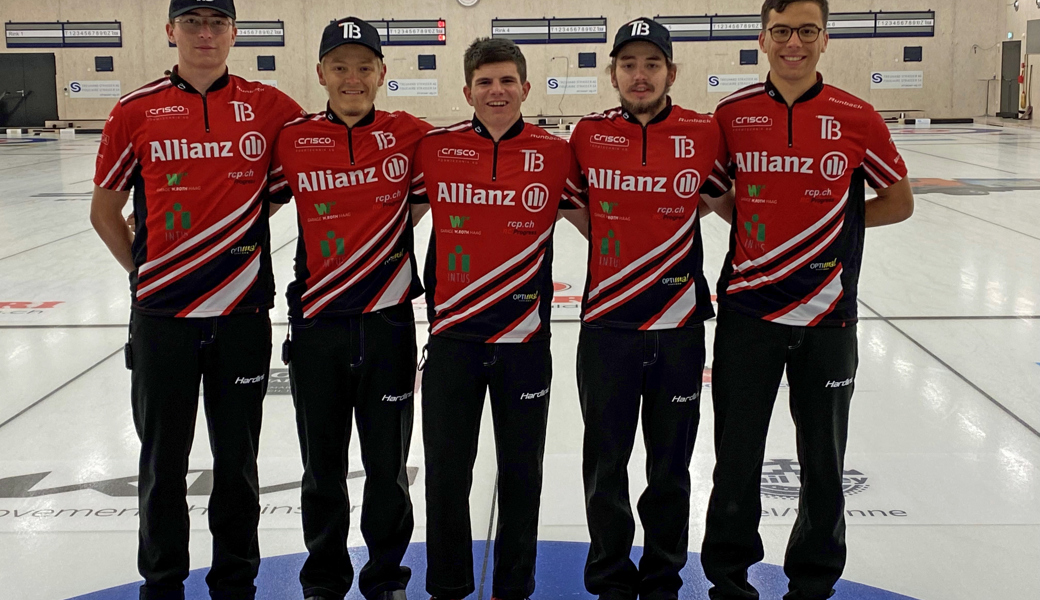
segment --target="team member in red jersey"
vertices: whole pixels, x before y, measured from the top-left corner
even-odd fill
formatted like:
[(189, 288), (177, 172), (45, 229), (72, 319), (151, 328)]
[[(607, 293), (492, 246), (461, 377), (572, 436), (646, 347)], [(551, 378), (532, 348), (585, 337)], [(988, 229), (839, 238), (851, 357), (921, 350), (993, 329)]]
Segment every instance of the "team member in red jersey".
[(508, 600), (526, 599), (533, 592), (542, 467), (551, 377), (549, 317), (553, 290), (551, 274), (552, 236), (559, 209), (580, 207), (577, 166), (567, 142), (521, 120), (521, 105), (530, 90), (524, 57), (513, 41), (481, 38), (465, 51), (466, 98), (476, 113), (473, 120), (430, 132), (418, 146), (413, 179), (415, 202), (432, 206), (433, 232), (428, 252), (425, 279), (431, 333), (422, 386), (427, 508), (427, 590), (437, 598), (463, 598), (474, 591), (469, 495), (485, 393), (490, 389), (499, 472), (499, 525), (495, 543), (493, 597)]
[[(610, 69), (612, 82), (620, 94), (621, 107), (580, 120), (570, 140), (586, 182), (591, 218), (589, 270), (583, 303), (577, 365), (578, 385), (584, 421), (583, 476), (591, 545), (585, 571), (585, 584), (590, 593), (607, 600), (676, 599), (683, 580), (679, 573), (687, 561), (690, 490), (689, 468), (698, 425), (702, 370), (705, 362), (704, 321), (714, 316), (708, 284), (702, 270), (703, 255), (699, 221), (701, 190), (719, 197), (729, 188), (727, 175), (717, 159), (721, 135), (714, 118), (673, 105), (667, 94), (677, 75), (668, 29), (650, 19), (641, 18), (621, 26), (615, 38)], [(648, 485), (637, 504), (645, 535), (644, 551), (638, 569), (630, 558), (635, 526), (629, 501), (627, 468), (641, 411), (647, 458)]]
[[(866, 227), (902, 222), (912, 214), (913, 198), (904, 166), (882, 118), (864, 101), (823, 83), (815, 68), (829, 40), (825, 30), (829, 12), (826, 0), (768, 0), (763, 4), (760, 46), (771, 62), (768, 82), (741, 90), (721, 102), (716, 112), (728, 149), (728, 164), (735, 172), (735, 206), (730, 247), (718, 288), (720, 311), (715, 337), (713, 368), (716, 465), (701, 559), (715, 599), (759, 598), (746, 576), (749, 567), (763, 558), (763, 545), (757, 530), (761, 514), (760, 489), (766, 436), (776, 394), (785, 368), (790, 386), (790, 406), (796, 428), (801, 487), (798, 515), (785, 556), (785, 572), (791, 580), (786, 600), (816, 600), (830, 597), (846, 561), (844, 506), (842, 484), (850, 405), (858, 362), (856, 294)], [(877, 190), (877, 199), (865, 201), (864, 181)]]
[[(233, 0), (172, 0), (166, 37), (178, 48), (178, 66), (167, 76), (123, 97), (113, 109), (104, 130), (97, 160), (91, 222), (118, 261), (130, 274), (133, 310), (126, 364), (132, 371), (132, 408), (141, 443), (139, 569), (145, 581), (140, 593), (143, 600), (183, 598), (183, 581), (189, 573), (189, 518), (185, 501), (188, 458), (194, 436), (200, 380), (203, 385), (215, 477), (208, 516), (214, 540), (213, 561), (207, 580), (213, 599), (253, 599), (260, 557), (256, 530), (260, 515), (256, 459), (271, 348), (270, 309), (274, 292), (269, 243), (268, 206), (265, 195), (272, 143), (285, 123), (303, 114), (299, 106), (279, 90), (227, 74), (226, 59), (235, 37)], [(132, 187), (136, 234), (132, 237), (120, 213)]]
[(410, 166), (417, 143), (431, 127), (407, 113), (376, 111), (373, 101), (386, 73), (378, 30), (362, 20), (347, 17), (325, 27), (320, 47), (317, 77), (330, 96), (326, 111), (286, 124), (276, 143), (270, 190), (275, 195), (291, 191), (296, 200), (300, 234), (297, 246), (296, 279), (288, 289), (292, 340), (286, 346), (305, 471), (302, 486), (302, 517), (309, 555), (300, 573), (304, 597), (313, 600), (341, 600), (350, 589), (354, 576), (347, 548), (350, 508), (346, 488), (347, 458), (352, 416), (355, 411), (366, 477), (360, 526), (369, 550), (369, 561), (360, 573), (359, 587), (366, 599), (403, 600), (411, 570), (400, 565), (413, 531), (413, 517), (405, 465), (411, 440), (416, 352), (414, 318), (410, 301), (422, 293), (415, 262), (409, 208)]

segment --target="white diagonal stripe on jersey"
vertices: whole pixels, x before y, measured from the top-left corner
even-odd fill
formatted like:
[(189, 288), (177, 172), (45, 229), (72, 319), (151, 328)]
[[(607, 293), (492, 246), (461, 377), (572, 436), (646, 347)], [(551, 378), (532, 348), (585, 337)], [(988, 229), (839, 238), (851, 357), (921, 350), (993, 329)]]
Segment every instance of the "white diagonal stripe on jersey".
[(729, 285), (726, 292), (734, 292), (746, 288), (756, 288), (769, 283), (774, 283), (782, 279), (791, 272), (805, 265), (821, 253), (842, 231), (844, 219), (837, 223), (832, 232), (828, 235), (816, 246), (790, 262), (787, 266), (775, 272), (762, 275), (751, 280), (747, 280)]
[(867, 174), (872, 182), (877, 184), (876, 188), (886, 188), (890, 186), (890, 184), (879, 176), (870, 166), (865, 163), (863, 165), (864, 170)]
[(540, 306), (540, 302), (536, 301), (516, 326), (510, 330), (502, 333), (488, 340), (488, 343), (522, 343), (529, 337), (540, 329), (541, 325), (541, 318), (539, 310)]
[(272, 171), (271, 171), (269, 175), (276, 175), (280, 173), (284, 170), (284, 166), (280, 166)]
[(692, 228), (697, 221), (699, 208), (694, 211), (693, 215), (672, 237), (662, 244), (641, 257), (624, 269), (602, 282), (594, 289), (589, 292), (589, 300), (591, 300), (600, 294), (603, 290), (617, 282), (622, 280), (629, 275), (664, 252), (676, 242), (684, 236), (690, 228)]
[(475, 291), (481, 288), (488, 283), (524, 260), (536, 252), (541, 245), (553, 232), (553, 228), (550, 227), (531, 245), (520, 253), (479, 279), (474, 283), (468, 286), (451, 298), (440, 305), (435, 307), (435, 312), (439, 313), (450, 308)]
[(417, 183), (421, 181), (424, 177), (424, 173), (421, 173), (416, 176), (412, 178), (412, 183)]
[(505, 285), (497, 292), (489, 296), (465, 311), (442, 321), (437, 322), (435, 326), (431, 329), (431, 334), (436, 334), (455, 323), (461, 321), (478, 312), (488, 305), (494, 303), (499, 299), (519, 288), (536, 275), (544, 259), (545, 255), (543, 251), (539, 256), (533, 267)]
[(638, 282), (629, 286), (627, 291), (600, 305), (585, 314), (585, 319), (592, 319), (608, 311), (620, 303), (622, 303), (632, 296), (640, 292), (653, 283), (670, 268), (687, 255), (692, 247), (695, 237), (691, 237), (678, 253), (677, 252), (652, 273)]
[(841, 278), (843, 268), (839, 267), (832, 275), (829, 281), (812, 297), (801, 303), (797, 303), (788, 311), (778, 316), (770, 316), (765, 318), (773, 322), (790, 326), (807, 326), (832, 310), (834, 306), (843, 293), (843, 288)]
[(139, 161), (135, 159), (134, 162), (129, 165), (123, 178), (117, 187), (121, 191), (125, 191), (127, 182), (134, 171), (139, 164)]
[(726, 190), (726, 185), (721, 181), (713, 174), (708, 176), (708, 180), (715, 184), (719, 190)]
[[(407, 203), (402, 203), (398, 210), (394, 215), (378, 233), (370, 238), (366, 244), (359, 249), (345, 262), (326, 276), (320, 281), (302, 295), (301, 299), (305, 299), (319, 290), (325, 285), (336, 278), (349, 269), (380, 240), (383, 236), (395, 226), (398, 226), (403, 214), (407, 207)], [(389, 243), (392, 247), (397, 241), (404, 229), (399, 229), (393, 240)]]
[(866, 154), (881, 166), (885, 170), (892, 176), (895, 181), (899, 181), (903, 178), (883, 160), (871, 150), (867, 149)]
[(286, 180), (273, 185), (268, 188), (268, 191), (272, 193), (277, 191), (288, 185), (288, 181)]
[(373, 312), (400, 304), (405, 301), (408, 293), (411, 288), (412, 273), (411, 260), (406, 258), (402, 260), (402, 264), (392, 280), (384, 292), (368, 310), (369, 312)]
[(142, 275), (201, 243), (206, 239), (224, 228), (239, 218), (249, 210), (266, 185), (266, 180), (251, 199), (222, 220), (195, 236), (189, 238), (166, 254), (144, 264), (139, 269), (139, 275)]
[(137, 299), (148, 295), (153, 291), (178, 278), (239, 241), (259, 219), (263, 206), (259, 205), (253, 216), (242, 226), (219, 244), (197, 258), (155, 281), (137, 290)]
[(341, 285), (323, 295), (323, 296), (304, 309), (304, 318), (310, 318), (325, 306), (374, 270), (397, 246), (397, 242), (405, 230), (407, 221), (402, 221), (392, 240), (384, 246), (382, 250), (352, 277)]
[(735, 271), (739, 273), (752, 267), (760, 266), (770, 261), (783, 254), (823, 228), (832, 218), (845, 208), (848, 198), (848, 189), (841, 201), (829, 212), (821, 219), (810, 227), (780, 246), (766, 254), (756, 259), (746, 261), (738, 266), (734, 266)]
[(696, 282), (691, 279), (685, 291), (675, 300), (673, 304), (666, 309), (661, 316), (654, 321), (646, 330), (651, 330), (672, 329), (676, 328), (696, 310), (697, 304), (697, 295)]
[(117, 173), (120, 170), (120, 166), (124, 165), (128, 154), (132, 151), (133, 145), (132, 142), (122, 153), (111, 170), (102, 182), (99, 187), (105, 188), (110, 184), (111, 180)]
[(138, 96), (147, 94), (172, 85), (172, 82), (168, 79), (166, 79), (156, 85), (140, 89), (130, 93), (120, 99), (120, 104), (123, 104), (132, 99)]
[(220, 316), (225, 315), (235, 302), (244, 295), (257, 279), (261, 264), (262, 251), (257, 251), (247, 267), (236, 277), (202, 303), (185, 317), (190, 318), (200, 318)]

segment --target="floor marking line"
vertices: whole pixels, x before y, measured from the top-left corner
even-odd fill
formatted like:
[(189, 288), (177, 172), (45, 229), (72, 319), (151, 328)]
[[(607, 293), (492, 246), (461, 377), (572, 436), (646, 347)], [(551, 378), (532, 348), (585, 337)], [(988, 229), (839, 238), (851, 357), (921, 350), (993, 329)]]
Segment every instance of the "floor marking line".
[(4, 257), (0, 257), (0, 261), (27, 253), (67, 239), (89, 232), (95, 231), (91, 228), (51, 241)]
[(1040, 238), (1032, 235), (1012, 228), (971, 214), (945, 205), (930, 199), (928, 199), (917, 197), (922, 201), (941, 207), (995, 226), (1030, 238), (1035, 240), (1040, 241)]
[(939, 155), (932, 154), (906, 148), (906, 151), (924, 155), (940, 159), (959, 163), (986, 169), (1014, 175), (1020, 175), (1020, 173), (981, 165)]
[(42, 403), (67, 387), (102, 364), (123, 351), (123, 347), (121, 345), (117, 350), (108, 355), (93, 365), (36, 401), (2, 423), (0, 423), (0, 429), (7, 425), (36, 406)]
[(912, 336), (898, 327), (895, 323), (883, 316), (860, 299), (858, 300), (863, 306), (879, 315), (883, 321), (927, 354), (977, 392), (1020, 424), (1037, 437), (1040, 438), (1040, 432), (999, 401), (942, 359)]
[(477, 600), (484, 600), (483, 594), (487, 573), (488, 560), (490, 552), (491, 542), (496, 515), (499, 474), (496, 469), (496, 476), (491, 506), (491, 512), (489, 518), (489, 526), (485, 545), (481, 576)]
[(68, 157), (61, 156), (51, 160), (42, 161), (25, 165), (18, 165), (4, 168), (0, 168), (0, 171), (4, 171), (14, 169), (24, 169), (30, 167), (34, 167), (42, 164), (46, 164), (63, 160)]

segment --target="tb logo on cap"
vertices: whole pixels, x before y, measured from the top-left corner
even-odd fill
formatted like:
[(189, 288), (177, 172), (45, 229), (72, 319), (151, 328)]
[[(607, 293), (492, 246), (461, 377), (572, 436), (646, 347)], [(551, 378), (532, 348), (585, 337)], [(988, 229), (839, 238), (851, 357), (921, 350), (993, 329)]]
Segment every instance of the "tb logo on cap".
[(346, 22), (339, 24), (343, 29), (343, 39), (362, 39), (362, 32), (360, 27), (356, 23), (350, 22)]
[(650, 27), (648, 23), (644, 21), (636, 21), (631, 24), (631, 36), (648, 36), (650, 33)]

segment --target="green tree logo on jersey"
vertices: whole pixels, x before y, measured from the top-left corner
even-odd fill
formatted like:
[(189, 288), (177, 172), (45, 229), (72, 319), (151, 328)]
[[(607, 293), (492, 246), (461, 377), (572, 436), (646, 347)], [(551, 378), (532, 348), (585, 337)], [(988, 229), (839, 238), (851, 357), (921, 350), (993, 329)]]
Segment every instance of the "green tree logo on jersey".
[(469, 254), (463, 254), (463, 249), (461, 245), (455, 247), (455, 251), (448, 254), (448, 272), (454, 272), (459, 271), (463, 273), (469, 273), (471, 265)]
[(763, 223), (759, 223), (759, 215), (755, 214), (750, 221), (745, 222), (744, 225), (746, 232), (747, 238), (759, 242), (766, 242), (766, 225)]
[(606, 237), (601, 239), (600, 248), (601, 255), (608, 256), (611, 254), (611, 246), (613, 246), (613, 253), (616, 257), (620, 257), (620, 241), (615, 239), (615, 233), (613, 230), (609, 230)]

